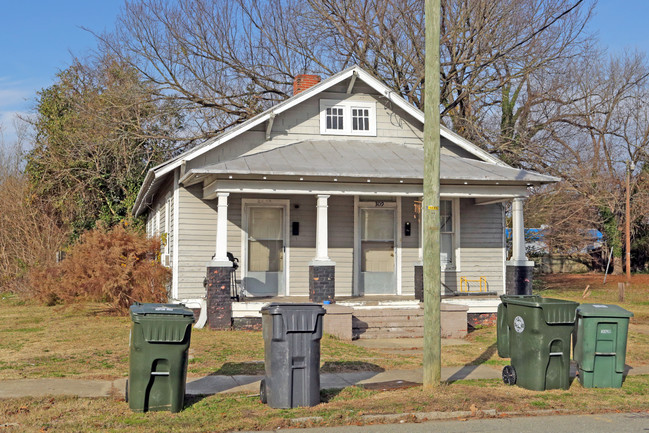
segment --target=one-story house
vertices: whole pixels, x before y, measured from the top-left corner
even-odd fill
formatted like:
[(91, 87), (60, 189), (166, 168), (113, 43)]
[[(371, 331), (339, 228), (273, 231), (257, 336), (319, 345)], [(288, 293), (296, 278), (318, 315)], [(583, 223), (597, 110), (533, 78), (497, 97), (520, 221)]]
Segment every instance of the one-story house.
[[(387, 296), (415, 299), (422, 263), (420, 208), (423, 191), (423, 113), (363, 69), (355, 65), (323, 81), (312, 75), (298, 75), (294, 85), (294, 96), (218, 136), (148, 171), (132, 211), (136, 215), (147, 214), (147, 233), (164, 235), (162, 262), (174, 271), (168, 296), (175, 301), (201, 303), (212, 286), (225, 290), (225, 279), (210, 283), (216, 269), (227, 279), (232, 265), (228, 252), (238, 259), (237, 288), (246, 297), (308, 297), (317, 302), (348, 297)], [(484, 291), (503, 295), (506, 284), (505, 202), (514, 201), (514, 213), (521, 218), (513, 236), (522, 233), (522, 199), (528, 195), (528, 187), (558, 181), (553, 177), (512, 167), (446, 128), (441, 126), (441, 239), (442, 287), (445, 295)], [(515, 255), (513, 265), (528, 266), (522, 246)], [(228, 302), (224, 293), (207, 303)]]

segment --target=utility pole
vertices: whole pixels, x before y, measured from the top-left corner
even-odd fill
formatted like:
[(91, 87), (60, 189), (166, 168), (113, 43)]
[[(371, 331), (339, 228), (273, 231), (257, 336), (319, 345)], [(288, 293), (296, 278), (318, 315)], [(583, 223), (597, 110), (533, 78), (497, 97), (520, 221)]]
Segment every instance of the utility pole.
[(439, 45), (440, 35), (440, 0), (425, 0), (425, 52), (424, 125), (424, 163), (422, 217), (423, 227), (423, 272), (424, 294), (424, 328), (423, 373), (424, 390), (439, 386), (441, 378), (441, 314), (440, 310), (441, 292), (440, 243), (440, 116), (439, 108), (440, 102), (440, 53)]
[(625, 213), (626, 249), (626, 282), (629, 286), (631, 282), (631, 270), (630, 268), (631, 258), (630, 225), (630, 180), (631, 172), (635, 169), (635, 165), (633, 161), (627, 161), (626, 164), (626, 209)]

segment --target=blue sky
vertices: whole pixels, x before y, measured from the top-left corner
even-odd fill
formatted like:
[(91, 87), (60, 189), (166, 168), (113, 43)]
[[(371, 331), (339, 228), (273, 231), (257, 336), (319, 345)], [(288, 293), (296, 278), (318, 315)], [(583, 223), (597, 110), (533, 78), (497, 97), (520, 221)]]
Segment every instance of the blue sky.
[[(16, 113), (27, 113), (33, 106), (37, 90), (53, 84), (56, 72), (70, 65), (71, 53), (80, 56), (95, 47), (94, 36), (80, 28), (86, 27), (98, 32), (111, 29), (120, 10), (124, 0), (0, 0), (0, 125), (4, 135), (5, 143), (10, 143), (15, 139), (14, 120)], [(649, 3), (645, 0), (600, 0), (597, 9), (597, 14), (591, 23), (590, 30), (598, 32), (601, 42), (612, 52), (634, 47), (649, 53), (649, 28), (645, 21), (649, 13)]]

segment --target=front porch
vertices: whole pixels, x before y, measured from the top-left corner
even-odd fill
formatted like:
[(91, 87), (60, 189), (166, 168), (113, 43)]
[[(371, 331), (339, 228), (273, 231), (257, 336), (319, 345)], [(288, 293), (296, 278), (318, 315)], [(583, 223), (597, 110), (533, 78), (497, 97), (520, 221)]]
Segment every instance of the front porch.
[[(424, 318), (423, 304), (411, 296), (375, 296), (358, 297), (346, 296), (336, 297), (335, 303), (323, 305), (327, 311), (324, 320), (324, 331), (343, 340), (381, 338), (406, 338), (423, 336)], [(494, 319), (500, 299), (496, 296), (452, 297), (445, 296), (441, 305), (443, 338), (463, 338), (471, 327), (484, 324), (486, 318)], [(271, 302), (286, 303), (307, 303), (311, 301), (305, 296), (292, 296), (290, 297), (273, 297), (246, 299), (232, 304), (232, 329), (247, 330), (261, 330), (261, 309)]]

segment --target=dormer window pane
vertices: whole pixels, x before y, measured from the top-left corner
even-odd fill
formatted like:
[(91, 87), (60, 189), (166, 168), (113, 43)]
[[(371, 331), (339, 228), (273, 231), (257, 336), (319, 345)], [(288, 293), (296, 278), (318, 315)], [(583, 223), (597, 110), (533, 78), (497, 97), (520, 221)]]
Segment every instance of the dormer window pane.
[(352, 108), (352, 126), (354, 131), (369, 131), (369, 109), (356, 108)]
[(326, 124), (328, 130), (344, 130), (343, 117), (343, 108), (332, 107), (326, 109)]

